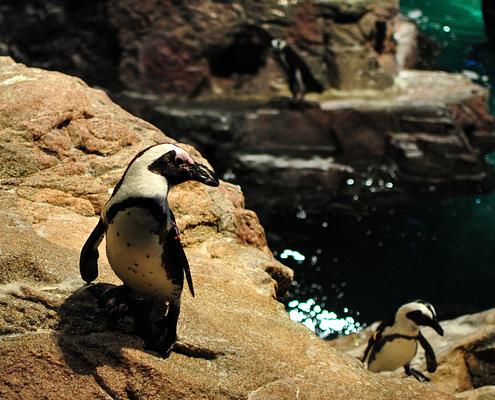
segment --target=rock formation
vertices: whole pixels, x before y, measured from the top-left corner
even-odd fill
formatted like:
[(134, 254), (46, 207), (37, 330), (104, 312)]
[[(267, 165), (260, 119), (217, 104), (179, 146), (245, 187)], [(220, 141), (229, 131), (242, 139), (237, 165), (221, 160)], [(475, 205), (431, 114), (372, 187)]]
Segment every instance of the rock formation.
[(0, 8), (2, 45), (0, 51), (13, 56), (20, 61), (77, 74), (100, 84), (125, 87), (136, 91), (185, 98), (207, 95), (274, 94), (285, 84), (285, 78), (270, 53), (270, 39), (275, 38), (286, 40), (308, 65), (316, 78), (326, 88), (386, 87), (391, 84), (395, 66), (393, 57), (392, 22), (397, 9), (396, 0), (344, 2), (333, 0), (299, 2), (270, 0), (256, 1), (171, 1), (143, 0), (92, 1), (81, 3), (50, 1), (40, 3), (33, 1), (7, 2)]
[[(216, 165), (219, 171), (243, 186), (249, 206), (261, 210), (277, 209), (290, 214), (300, 206), (312, 214), (333, 212), (364, 213), (376, 207), (400, 207), (429, 196), (440, 197), (491, 190), (495, 187), (495, 181), (483, 155), (495, 148), (495, 128), (486, 106), (487, 91), (461, 77), (439, 73), (399, 71), (401, 67), (414, 65), (416, 32), (411, 23), (398, 18), (398, 4), (396, 0), (230, 1), (191, 1), (123, 0), (75, 3), (50, 1), (7, 2), (0, 7), (0, 51), (30, 65), (47, 67), (78, 75), (112, 90), (112, 97), (133, 113), (150, 121), (176, 138), (194, 145)], [(308, 95), (309, 103), (297, 108), (280, 95), (289, 96), (287, 79), (269, 47), (272, 38), (284, 39), (308, 68), (313, 76), (326, 91), (320, 96)], [(288, 188), (293, 189), (293, 196), (279, 196)]]
[[(291, 321), (276, 296), (282, 294), (292, 277), (292, 271), (274, 260), (266, 244), (263, 230), (254, 213), (243, 208), (243, 196), (237, 187), (224, 182), (216, 190), (192, 182), (175, 188), (170, 197), (190, 262), (196, 289), (196, 299), (185, 294), (178, 332), (183, 342), (204, 347), (216, 355), (215, 359), (195, 358), (173, 353), (167, 360), (144, 350), (142, 340), (124, 331), (109, 331), (91, 293), (78, 276), (78, 255), (83, 242), (97, 220), (96, 215), (129, 161), (138, 150), (153, 143), (172, 140), (156, 128), (132, 116), (111, 102), (104, 92), (89, 88), (82, 80), (58, 73), (28, 68), (7, 58), (0, 59), (0, 317), (0, 397), (7, 399), (109, 399), (289, 399), (451, 399), (410, 379), (392, 379), (366, 372), (358, 361), (333, 349), (305, 328)], [(102, 256), (99, 282), (119, 284)], [(200, 154), (188, 147), (198, 159)]]
[[(328, 212), (367, 213), (371, 207), (398, 207), (417, 202), (418, 198), (435, 197), (493, 189), (495, 184), (492, 167), (485, 162), (484, 155), (495, 146), (495, 124), (487, 109), (488, 91), (462, 76), (441, 72), (407, 70), (400, 73), (394, 86), (384, 91), (327, 92), (314, 98), (315, 102), (301, 108), (288, 108), (285, 102), (233, 100), (229, 101), (163, 102), (151, 99), (122, 96), (117, 100), (128, 109), (170, 132), (172, 136), (199, 146), (229, 178), (243, 186), (249, 206), (258, 210), (294, 213), (300, 205), (313, 216)], [(292, 196), (282, 195), (287, 189), (291, 190)]]
[[(436, 372), (430, 375), (432, 384), (436, 389), (446, 393), (455, 394), (459, 399), (480, 400), (494, 398), (495, 394), (495, 336), (495, 308), (487, 311), (461, 317), (441, 323), (445, 333), (443, 337), (439, 336), (432, 330), (428, 328), (422, 328), (422, 332), (434, 349), (437, 355), (438, 367)], [(357, 334), (353, 334), (330, 341), (329, 343), (333, 348), (338, 349), (356, 357), (361, 356), (364, 352), (367, 341), (372, 332), (375, 325)], [(426, 369), (423, 349), (421, 349), (413, 363), (415, 367), (421, 370)], [(399, 376), (404, 372), (399, 370), (386, 375), (393, 376)]]

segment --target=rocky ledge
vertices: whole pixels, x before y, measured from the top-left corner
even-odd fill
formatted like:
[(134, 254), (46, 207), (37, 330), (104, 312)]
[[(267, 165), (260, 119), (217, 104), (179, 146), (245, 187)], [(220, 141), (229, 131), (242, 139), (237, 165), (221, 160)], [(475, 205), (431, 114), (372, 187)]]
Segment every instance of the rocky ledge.
[[(109, 331), (93, 297), (78, 276), (78, 255), (82, 244), (97, 220), (96, 215), (128, 162), (138, 150), (153, 143), (172, 140), (153, 126), (134, 117), (112, 103), (102, 91), (91, 89), (81, 80), (58, 73), (28, 68), (7, 58), (0, 58), (0, 282), (0, 397), (11, 399), (71, 399), (76, 398), (113, 399), (289, 399), (447, 399), (451, 397), (409, 379), (390, 378), (366, 372), (358, 361), (334, 349), (303, 327), (292, 322), (276, 298), (291, 280), (292, 272), (272, 258), (256, 214), (243, 208), (243, 197), (238, 187), (224, 182), (216, 189), (190, 183), (178, 187), (170, 194), (172, 207), (178, 219), (196, 287), (196, 299), (185, 293), (179, 331), (182, 342), (208, 349), (210, 357), (190, 357), (175, 353), (165, 360), (145, 350), (140, 339), (125, 332)], [(118, 284), (103, 256), (100, 282)], [(201, 155), (188, 147), (196, 158)]]
[[(295, 104), (282, 99), (266, 100), (241, 98), (217, 100), (180, 102), (164, 102), (154, 97), (136, 97), (129, 93), (115, 97), (127, 109), (171, 133), (175, 137), (195, 145), (224, 173), (225, 180), (231, 179), (243, 187), (248, 204), (259, 211), (292, 214), (302, 207), (314, 216), (331, 212), (364, 213), (375, 207), (403, 207), (429, 197), (443, 197), (494, 189), (495, 185), (492, 166), (485, 161), (484, 155), (495, 148), (495, 124), (487, 109), (488, 91), (461, 75), (442, 72), (405, 70), (399, 73), (393, 86), (385, 90), (327, 91), (321, 95), (308, 96), (310, 101), (304, 104)], [(291, 190), (292, 196), (286, 196), (287, 189)]]
[[(438, 390), (450, 394), (455, 394), (457, 398), (467, 400), (489, 400), (495, 398), (495, 308), (486, 311), (474, 314), (462, 316), (452, 320), (441, 322), (445, 334), (442, 338), (429, 328), (423, 328), (422, 332), (435, 351), (438, 363), (438, 367), (435, 373), (429, 375), (431, 379), (431, 385)], [(367, 329), (359, 333), (335, 339), (329, 342), (332, 347), (355, 357), (362, 357), (368, 340), (378, 323), (375, 323)], [(412, 365), (419, 370), (426, 370), (424, 351), (420, 348), (418, 355)], [(403, 370), (398, 370), (385, 375), (398, 377), (403, 375)]]

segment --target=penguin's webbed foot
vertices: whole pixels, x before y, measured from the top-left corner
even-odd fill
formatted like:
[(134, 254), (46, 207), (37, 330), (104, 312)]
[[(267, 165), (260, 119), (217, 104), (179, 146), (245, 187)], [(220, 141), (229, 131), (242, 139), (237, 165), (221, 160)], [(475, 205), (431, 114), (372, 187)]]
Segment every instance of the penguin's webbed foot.
[(404, 366), (404, 367), (406, 375), (411, 376), (412, 376), (420, 382), (424, 383), (432, 381), (431, 380), (431, 379), (423, 374), (423, 373), (413, 368), (408, 364)]
[(155, 338), (146, 342), (145, 347), (147, 349), (158, 353), (162, 358), (168, 358), (170, 354), (173, 350), (177, 339), (176, 332), (165, 332), (164, 334), (156, 336)]

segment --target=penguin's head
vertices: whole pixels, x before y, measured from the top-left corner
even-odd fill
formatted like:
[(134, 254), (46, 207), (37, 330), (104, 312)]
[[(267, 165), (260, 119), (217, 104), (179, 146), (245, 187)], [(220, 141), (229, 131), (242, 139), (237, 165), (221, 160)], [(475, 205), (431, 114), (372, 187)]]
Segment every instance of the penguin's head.
[(272, 39), (270, 44), (271, 44), (272, 49), (276, 52), (282, 52), (285, 48), (287, 46), (287, 42), (281, 39), (277, 38), (276, 39)]
[(148, 169), (153, 172), (163, 176), (167, 179), (168, 184), (172, 186), (191, 180), (197, 181), (209, 186), (219, 186), (219, 181), (215, 173), (206, 166), (196, 162), (193, 159), (185, 150), (173, 144), (159, 145), (162, 150), (160, 155), (149, 164)]
[(415, 300), (415, 301), (402, 305), (398, 310), (396, 314), (396, 318), (404, 318), (410, 321), (418, 327), (421, 326), (428, 326), (434, 329), (439, 335), (443, 336), (444, 332), (438, 321), (434, 307), (429, 303), (422, 300)]

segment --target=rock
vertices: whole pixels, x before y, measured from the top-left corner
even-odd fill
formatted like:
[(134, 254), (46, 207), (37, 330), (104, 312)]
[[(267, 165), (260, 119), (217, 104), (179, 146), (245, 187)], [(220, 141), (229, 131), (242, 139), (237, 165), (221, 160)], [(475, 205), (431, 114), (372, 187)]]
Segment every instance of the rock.
[(461, 393), (456, 396), (456, 398), (464, 400), (490, 400), (495, 399), (495, 386), (485, 386), (480, 388), (466, 391)]
[[(390, 86), (396, 69), (394, 54), (393, 25), (398, 6), (395, 0), (372, 1), (368, 0), (353, 2), (326, 0), (296, 2), (271, 0), (252, 2), (237, 0), (225, 2), (211, 1), (194, 2), (110, 0), (80, 4), (63, 4), (54, 0), (41, 3), (31, 1), (4, 4), (0, 9), (2, 19), (0, 51), (30, 65), (51, 68), (78, 75), (101, 85), (188, 99), (200, 96), (265, 95), (288, 92), (286, 77), (270, 52), (271, 38), (285, 39), (307, 65), (316, 79), (326, 88), (333, 87), (344, 89)], [(53, 52), (54, 41), (57, 52)]]
[[(129, 161), (138, 150), (153, 143), (172, 140), (153, 126), (134, 117), (112, 103), (103, 92), (90, 88), (81, 80), (58, 73), (28, 68), (7, 58), (0, 58), (0, 145), (9, 150), (0, 152), (0, 165), (5, 165), (0, 180), (0, 368), (0, 398), (19, 399), (117, 398), (210, 399), (287, 399), (295, 396), (303, 399), (447, 399), (452, 398), (411, 380), (390, 379), (365, 371), (358, 361), (333, 349), (304, 327), (290, 320), (282, 304), (276, 300), (292, 277), (292, 271), (273, 259), (255, 214), (243, 208), (243, 195), (237, 187), (223, 181), (218, 190), (191, 182), (175, 188), (169, 197), (182, 233), (196, 288), (194, 300), (185, 290), (179, 328), (182, 349), (166, 360), (144, 349), (142, 340), (129, 333), (129, 325), (110, 331), (94, 296), (110, 284), (119, 284), (101, 251), (99, 283), (88, 287), (79, 279), (78, 260), (80, 248), (97, 220), (96, 216)], [(197, 151), (183, 144), (197, 158), (206, 163)]]
[[(453, 394), (462, 399), (492, 399), (494, 394), (495, 372), (495, 309), (491, 309), (484, 312), (459, 317), (455, 319), (440, 322), (445, 332), (443, 338), (428, 328), (423, 328), (422, 332), (435, 351), (438, 363), (438, 367), (435, 373), (428, 375), (432, 378), (431, 385), (442, 392)], [(355, 357), (361, 357), (364, 352), (368, 339), (376, 327), (374, 324), (358, 334), (354, 334), (330, 341), (331, 347), (345, 352)], [(421, 348), (412, 365), (421, 370), (426, 370), (424, 352)], [(398, 370), (392, 373), (385, 373), (390, 376), (403, 376), (403, 370)]]
[[(339, 91), (327, 92), (320, 96), (310, 96), (311, 102), (297, 108), (283, 101), (253, 100), (166, 102), (153, 98), (118, 96), (118, 101), (130, 110), (184, 141), (193, 143), (200, 148), (225, 176), (243, 187), (248, 203), (265, 217), (271, 212), (293, 214), (301, 204), (308, 213), (315, 216), (331, 212), (366, 213), (372, 207), (401, 207), (416, 203), (419, 197), (442, 197), (494, 188), (493, 170), (484, 159), (484, 155), (495, 148), (495, 123), (487, 108), (487, 91), (460, 75), (438, 72), (409, 70), (400, 72), (393, 87), (385, 91)], [(291, 189), (292, 196), (285, 196), (287, 189)]]
[(397, 44), (396, 55), (397, 63), (399, 69), (410, 68), (414, 68), (418, 61), (418, 37), (419, 33), (416, 25), (413, 21), (402, 15), (399, 15), (396, 19), (394, 26), (394, 38)]

